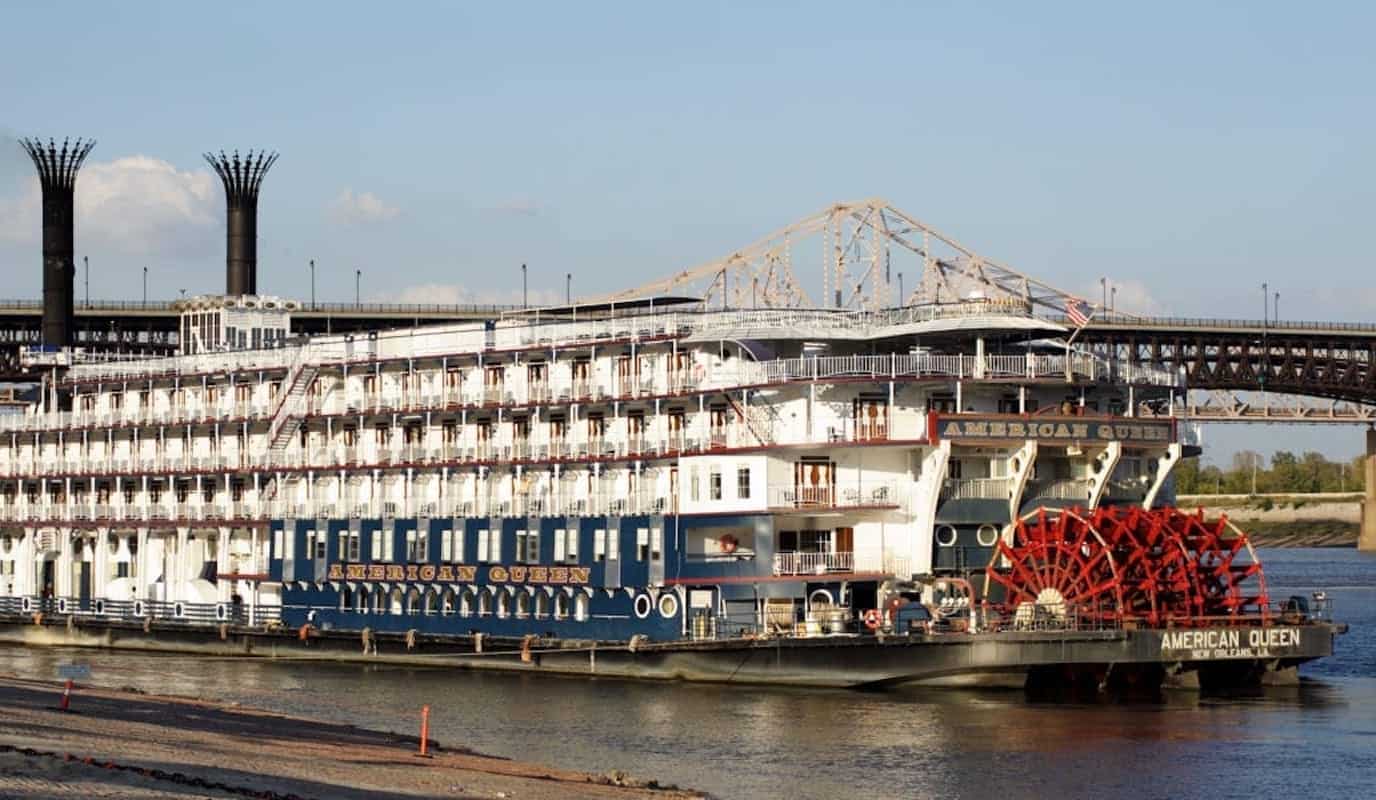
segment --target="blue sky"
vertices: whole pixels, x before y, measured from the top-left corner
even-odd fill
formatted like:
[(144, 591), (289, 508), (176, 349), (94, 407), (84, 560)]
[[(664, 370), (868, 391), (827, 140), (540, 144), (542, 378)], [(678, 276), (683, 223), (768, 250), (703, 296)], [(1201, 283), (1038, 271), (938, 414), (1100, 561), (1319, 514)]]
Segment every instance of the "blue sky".
[[(713, 258), (837, 200), (879, 195), (1001, 262), (1091, 297), (1102, 274), (1121, 285), (1120, 306), (1186, 315), (1259, 316), (1261, 281), (1282, 292), (1282, 316), (1370, 321), (1376, 299), (1367, 244), (1376, 191), (1373, 29), (1376, 7), (1369, 4), (1165, 3), (1147, 4), (1053, 3), (679, 4), (124, 3), (57, 12), (44, 3), (6, 8), (0, 39), (0, 137), (85, 135), (100, 140), (81, 181), (78, 254), (90, 256), (92, 297), (133, 297), (145, 265), (154, 297), (223, 286), (222, 199), (199, 156), (204, 149), (270, 147), (283, 154), (264, 186), (260, 229), (260, 288), (298, 297), (309, 293), (308, 259), (317, 259), (320, 298), (351, 299), (354, 269), (363, 269), (363, 295), (375, 299), (512, 299), (520, 289), (519, 263), (531, 264), (531, 285), (557, 296), (571, 271), (576, 295), (610, 291)], [(40, 273), (31, 170), (18, 148), (0, 143), (0, 252), (6, 296), (37, 297)], [(1359, 432), (1240, 428), (1210, 436), (1223, 451), (1252, 442), (1355, 453)]]

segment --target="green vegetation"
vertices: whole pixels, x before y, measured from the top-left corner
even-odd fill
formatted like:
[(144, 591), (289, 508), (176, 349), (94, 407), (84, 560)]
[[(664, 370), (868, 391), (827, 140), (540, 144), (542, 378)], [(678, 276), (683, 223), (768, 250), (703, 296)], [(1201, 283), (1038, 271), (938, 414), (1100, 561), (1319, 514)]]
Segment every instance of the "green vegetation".
[(1231, 468), (1225, 469), (1212, 465), (1201, 466), (1199, 458), (1184, 459), (1175, 469), (1176, 492), (1184, 495), (1232, 494), (1236, 495), (1261, 494), (1362, 492), (1363, 482), (1362, 457), (1353, 458), (1350, 462), (1330, 461), (1318, 452), (1306, 452), (1301, 457), (1287, 451), (1275, 452), (1268, 467), (1260, 453), (1243, 451), (1235, 454)]

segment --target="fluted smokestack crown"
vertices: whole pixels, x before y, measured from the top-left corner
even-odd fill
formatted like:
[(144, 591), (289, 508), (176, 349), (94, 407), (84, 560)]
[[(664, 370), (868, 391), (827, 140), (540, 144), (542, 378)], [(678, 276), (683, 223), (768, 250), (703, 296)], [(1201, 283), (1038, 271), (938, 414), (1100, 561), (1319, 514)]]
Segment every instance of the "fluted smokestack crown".
[(60, 147), (51, 138), (45, 147), (40, 138), (19, 139), (38, 171), (42, 192), (43, 262), (43, 290), (42, 343), (47, 346), (63, 347), (72, 345), (74, 333), (74, 192), (77, 175), (86, 157), (95, 144), (94, 140), (66, 139)]
[(264, 176), (278, 158), (277, 153), (249, 150), (242, 159), (237, 150), (229, 157), (222, 151), (217, 155), (210, 153), (203, 154), (205, 159), (219, 176), (225, 189), (227, 214), (226, 293), (230, 295), (257, 294), (256, 277), (256, 236), (258, 196)]

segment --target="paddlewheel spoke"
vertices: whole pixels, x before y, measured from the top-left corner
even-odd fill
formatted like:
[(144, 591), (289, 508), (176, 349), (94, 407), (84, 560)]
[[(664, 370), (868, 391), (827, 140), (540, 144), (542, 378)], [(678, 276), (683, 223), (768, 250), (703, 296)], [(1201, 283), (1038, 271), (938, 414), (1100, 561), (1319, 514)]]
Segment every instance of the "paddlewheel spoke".
[(1000, 541), (986, 572), (986, 600), (1013, 615), (1019, 623), (1051, 618), (1127, 622), (1157, 626), (1191, 626), (1226, 619), (1265, 617), (1268, 600), (1264, 572), (1246, 535), (1224, 518), (1207, 523), (1201, 513), (1190, 514), (1174, 508), (1106, 507), (1090, 512), (1073, 509), (1038, 509), (1014, 523), (1011, 541)]

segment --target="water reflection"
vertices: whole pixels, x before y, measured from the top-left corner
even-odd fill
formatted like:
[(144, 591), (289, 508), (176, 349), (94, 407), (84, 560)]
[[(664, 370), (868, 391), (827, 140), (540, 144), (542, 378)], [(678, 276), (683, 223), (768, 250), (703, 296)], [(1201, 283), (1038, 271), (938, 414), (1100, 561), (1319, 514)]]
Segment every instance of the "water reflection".
[(1376, 559), (1325, 551), (1313, 553), (1268, 553), (1268, 570), (1277, 585), (1322, 589), (1329, 574), (1341, 576), (1345, 587), (1334, 590), (1339, 611), (1355, 631), (1339, 642), (1340, 655), (1307, 671), (1319, 678), (1246, 696), (1208, 697), (1189, 692), (1166, 692), (1158, 703), (1032, 702), (1020, 692), (913, 689), (880, 693), (659, 684), (333, 664), (0, 648), (0, 672), (52, 678), (58, 664), (78, 659), (91, 664), (94, 684), (217, 698), (333, 721), (414, 733), (419, 705), (433, 705), (432, 731), (441, 741), (502, 755), (600, 771), (617, 768), (711, 791), (724, 798), (942, 797), (1004, 800), (1051, 797), (1264, 797), (1295, 794), (1299, 785), (1310, 797), (1363, 796), (1376, 781), (1370, 753), (1376, 738), (1376, 668), (1372, 668), (1372, 634), (1376, 621)]

